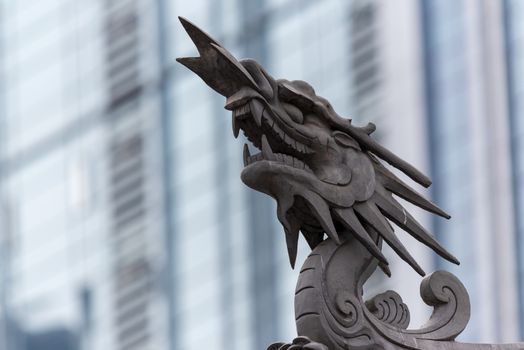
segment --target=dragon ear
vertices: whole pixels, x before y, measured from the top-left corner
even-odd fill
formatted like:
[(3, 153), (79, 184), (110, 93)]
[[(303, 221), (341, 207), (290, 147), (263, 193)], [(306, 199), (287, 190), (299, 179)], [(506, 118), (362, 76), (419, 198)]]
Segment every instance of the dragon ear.
[(335, 140), (335, 142), (341, 146), (346, 147), (355, 148), (353, 149), (361, 150), (361, 149), (357, 141), (347, 134), (343, 132), (339, 131), (335, 131), (331, 134)]

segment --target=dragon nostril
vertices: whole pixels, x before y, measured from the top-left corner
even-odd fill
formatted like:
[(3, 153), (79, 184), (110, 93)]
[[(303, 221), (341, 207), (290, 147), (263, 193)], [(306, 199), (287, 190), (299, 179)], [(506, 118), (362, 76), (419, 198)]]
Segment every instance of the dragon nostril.
[(304, 118), (302, 111), (297, 107), (291, 104), (287, 103), (282, 103), (283, 106), (286, 111), (293, 121), (299, 124), (303, 124)]

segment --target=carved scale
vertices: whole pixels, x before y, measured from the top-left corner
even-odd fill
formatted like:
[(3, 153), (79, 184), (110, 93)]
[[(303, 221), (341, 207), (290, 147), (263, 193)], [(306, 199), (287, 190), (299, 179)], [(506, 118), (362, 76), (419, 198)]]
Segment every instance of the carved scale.
[(386, 162), (426, 188), (432, 183), (424, 174), (380, 145), (370, 136), (376, 128), (372, 123), (359, 128), (337, 114), (327, 100), (317, 95), (307, 82), (274, 79), (254, 60), (237, 60), (211, 37), (186, 19), (179, 19), (197, 48), (200, 56), (176, 59), (198, 75), (212, 88), (226, 98), (226, 109), (231, 110), (233, 131), (235, 138), (242, 129), (246, 137), (261, 152), (251, 156), (248, 146), (244, 146), (244, 169), (241, 175), (242, 181), (251, 188), (269, 195), (277, 201), (277, 215), (284, 228), (291, 266), (295, 264), (298, 237), (301, 232), (312, 250), (301, 269), (295, 293), (295, 312), (298, 335), (291, 343), (272, 343), (269, 350), (326, 349), (382, 349), (386, 350), (409, 349), (500, 349), (509, 350), (524, 349), (524, 343), (496, 345), (460, 343), (453, 341), (465, 328), (469, 320), (470, 306), (468, 294), (461, 282), (449, 272), (438, 271), (424, 278), (421, 285), (421, 296), (434, 310), (428, 322), (420, 329), (408, 330), (409, 311), (399, 295), (393, 291), (382, 293), (367, 301), (363, 300), (363, 285), (377, 267), (391, 276), (387, 260), (381, 252), (383, 240), (421, 276), (426, 274), (395, 235), (392, 222), (449, 261), (458, 264), (458, 260), (441, 246), (407, 211), (394, 197), (400, 197), (427, 211), (449, 219), (447, 214), (393, 174), (382, 162)]

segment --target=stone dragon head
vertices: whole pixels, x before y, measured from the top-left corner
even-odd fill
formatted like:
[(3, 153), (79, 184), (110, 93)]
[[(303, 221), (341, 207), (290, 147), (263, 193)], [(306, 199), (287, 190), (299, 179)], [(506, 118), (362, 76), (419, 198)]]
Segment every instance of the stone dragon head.
[(415, 168), (379, 144), (370, 136), (376, 128), (373, 124), (358, 128), (351, 121), (338, 115), (326, 99), (317, 95), (314, 89), (308, 83), (298, 80), (291, 81), (273, 78), (256, 61), (249, 59), (239, 61), (207, 34), (187, 20), (180, 17), (182, 24), (197, 48), (200, 56), (176, 59), (199, 76), (210, 87), (226, 98), (225, 109), (232, 111), (232, 127), (235, 138), (242, 129), (247, 139), (261, 152), (251, 155), (248, 146), (244, 145), (242, 180), (247, 186), (273, 197), (277, 203), (277, 215), (284, 228), (291, 266), (295, 264), (298, 238), (301, 231), (312, 250), (324, 240), (325, 234), (337, 243), (349, 232), (377, 259), (382, 270), (389, 275), (388, 262), (381, 251), (382, 238), (404, 260), (421, 275), (426, 274), (397, 237), (389, 220), (444, 258), (458, 265), (458, 260), (444, 249), (407, 211), (395, 197), (400, 197), (427, 211), (446, 218), (451, 217), (434, 204), (423, 197), (394, 174), (383, 162), (388, 163), (424, 187), (430, 187), (431, 181)]

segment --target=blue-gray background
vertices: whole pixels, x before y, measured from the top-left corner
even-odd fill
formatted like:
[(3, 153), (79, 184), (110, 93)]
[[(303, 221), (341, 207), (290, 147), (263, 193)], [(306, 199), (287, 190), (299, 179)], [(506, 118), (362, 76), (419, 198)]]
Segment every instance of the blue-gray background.
[[(334, 105), (338, 113), (361, 123), (372, 121), (379, 126), (375, 138), (432, 176), (435, 185), (425, 193), (454, 217), (449, 223), (411, 209), (462, 262), (460, 267), (449, 266), (404, 234), (402, 239), (428, 272), (443, 267), (457, 273), (470, 291), (473, 308), (471, 323), (460, 339), (467, 341), (515, 341), (524, 338), (524, 54), (524, 1), (520, 0), (374, 0), (0, 0), (0, 350), (212, 349), (263, 349), (272, 341), (289, 340), (294, 336), (293, 291), (297, 272), (289, 268), (281, 227), (276, 223), (272, 200), (245, 188), (240, 181), (242, 139), (232, 138), (230, 115), (222, 109), (224, 101), (174, 59), (195, 54), (196, 50), (178, 22), (179, 14), (200, 25), (239, 58), (254, 57), (276, 77), (307, 80)], [(420, 278), (386, 248), (392, 262), (393, 279), (376, 274), (365, 292), (371, 294), (393, 288), (399, 291), (412, 309), (412, 328), (422, 324), (430, 312), (417, 297)], [(301, 242), (298, 266), (309, 251)]]

